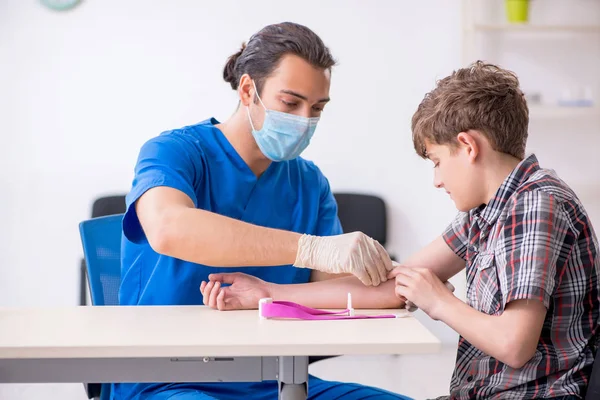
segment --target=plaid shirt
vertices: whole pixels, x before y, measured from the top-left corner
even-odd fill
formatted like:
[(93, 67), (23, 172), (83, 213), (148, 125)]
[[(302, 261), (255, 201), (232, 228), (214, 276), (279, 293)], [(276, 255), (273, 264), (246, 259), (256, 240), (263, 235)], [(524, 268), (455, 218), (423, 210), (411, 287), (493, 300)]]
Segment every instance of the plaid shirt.
[(535, 355), (520, 369), (514, 369), (479, 350), (463, 338), (460, 338), (455, 369), (450, 386), (450, 399), (523, 399), (548, 398), (585, 393), (595, 354), (599, 317), (599, 286), (600, 258), (597, 239), (585, 210), (572, 190), (551, 170), (541, 169), (534, 154), (519, 164), (503, 183), (490, 203), (466, 213), (460, 213), (443, 234), (445, 240), (453, 251), (466, 261), (467, 291), (467, 303), (478, 311), (491, 315), (501, 315), (509, 302), (520, 299), (537, 299), (547, 307), (547, 313)]

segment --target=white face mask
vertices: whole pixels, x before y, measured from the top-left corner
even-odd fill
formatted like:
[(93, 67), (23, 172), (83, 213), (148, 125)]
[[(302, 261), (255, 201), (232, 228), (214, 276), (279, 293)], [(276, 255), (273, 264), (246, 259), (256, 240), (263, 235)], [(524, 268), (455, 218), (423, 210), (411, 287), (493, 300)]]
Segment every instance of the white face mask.
[(315, 132), (319, 117), (308, 118), (278, 111), (267, 109), (258, 94), (254, 80), (253, 84), (258, 98), (265, 111), (265, 116), (262, 128), (259, 130), (255, 130), (249, 110), (247, 106), (247, 111), (252, 130), (252, 133), (259, 148), (266, 157), (273, 161), (279, 161), (290, 160), (298, 157), (306, 148)]

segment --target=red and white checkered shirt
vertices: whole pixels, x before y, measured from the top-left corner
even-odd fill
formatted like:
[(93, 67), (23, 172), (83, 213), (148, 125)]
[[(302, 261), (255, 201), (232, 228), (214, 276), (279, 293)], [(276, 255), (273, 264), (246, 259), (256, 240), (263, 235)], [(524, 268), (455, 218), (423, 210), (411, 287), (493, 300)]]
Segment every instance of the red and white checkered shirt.
[(547, 313), (535, 355), (521, 369), (514, 369), (479, 350), (463, 338), (460, 338), (455, 369), (450, 386), (450, 399), (523, 399), (548, 398), (585, 393), (595, 355), (599, 318), (599, 286), (600, 258), (597, 238), (584, 208), (572, 190), (551, 170), (541, 169), (534, 154), (520, 163), (503, 183), (490, 203), (466, 213), (460, 213), (443, 234), (445, 240), (453, 251), (466, 261), (467, 291), (467, 303), (478, 311), (491, 315), (501, 315), (509, 302), (520, 299), (537, 299), (547, 307)]

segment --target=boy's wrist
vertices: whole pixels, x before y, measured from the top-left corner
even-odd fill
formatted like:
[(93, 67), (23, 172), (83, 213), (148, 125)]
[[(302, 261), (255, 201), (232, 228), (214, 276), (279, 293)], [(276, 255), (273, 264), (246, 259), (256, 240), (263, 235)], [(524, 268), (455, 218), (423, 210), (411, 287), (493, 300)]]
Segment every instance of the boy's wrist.
[(466, 303), (463, 303), (462, 301), (452, 294), (439, 299), (435, 314), (435, 319), (443, 322), (448, 324), (448, 320), (451, 320), (456, 310)]

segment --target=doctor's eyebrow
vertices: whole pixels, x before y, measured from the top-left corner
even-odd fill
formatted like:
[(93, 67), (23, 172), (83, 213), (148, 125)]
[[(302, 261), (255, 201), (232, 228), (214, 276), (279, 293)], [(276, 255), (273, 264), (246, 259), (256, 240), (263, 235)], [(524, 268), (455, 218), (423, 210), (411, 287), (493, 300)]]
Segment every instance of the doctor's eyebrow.
[[(288, 94), (294, 96), (303, 100), (306, 101), (309, 99), (305, 96), (290, 90), (282, 89), (284, 90), (280, 90), (280, 93)], [(317, 103), (325, 103), (330, 101), (330, 98), (328, 97), (326, 98), (324, 98), (317, 101)]]

